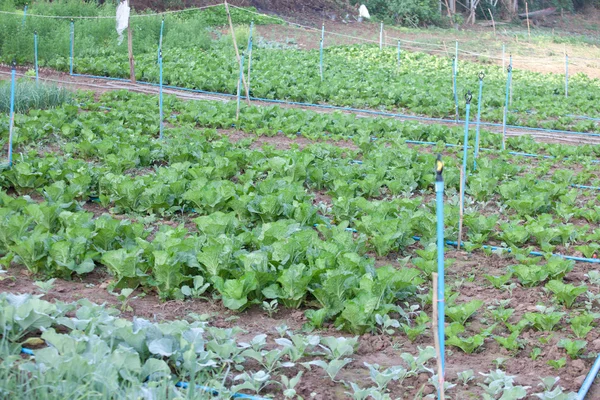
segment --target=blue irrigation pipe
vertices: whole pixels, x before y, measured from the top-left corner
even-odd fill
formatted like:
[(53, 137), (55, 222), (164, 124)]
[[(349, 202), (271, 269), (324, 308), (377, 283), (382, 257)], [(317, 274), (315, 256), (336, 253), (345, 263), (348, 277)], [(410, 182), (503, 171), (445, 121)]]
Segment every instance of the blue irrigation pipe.
[(70, 67), (69, 72), (70, 70), (70, 75), (73, 75), (73, 67), (74, 59), (73, 61), (74, 55), (74, 21), (75, 20), (71, 19), (70, 28)]
[(384, 26), (383, 22), (381, 22), (380, 27), (380, 38), (379, 43), (380, 51), (383, 50), (383, 40), (384, 30)]
[[(259, 400), (269, 400), (262, 397), (253, 396), (240, 393), (235, 393), (230, 396), (234, 399)], [(208, 387), (200, 385), (196, 385), (195, 388), (209, 393), (213, 396), (219, 396), (219, 391), (213, 388)], [(180, 381), (174, 384), (175, 386), (183, 389), (188, 389), (190, 385), (188, 382)], [(21, 353), (31, 356), (35, 355), (33, 350), (27, 348), (21, 347)]]
[(324, 39), (325, 27), (323, 22), (322, 29), (320, 43), (320, 77), (322, 82), (324, 77), (323, 74), (323, 68), (324, 48)]
[[(255, 97), (250, 96), (250, 100), (270, 103), (291, 105), (344, 111), (397, 118), (413, 119), (423, 121), (453, 123), (463, 123), (466, 121), (462, 120), (418, 116), (405, 114), (395, 113), (349, 107), (301, 102), (284, 100)], [(506, 128), (518, 129), (524, 131), (536, 131), (550, 133), (560, 133), (570, 135), (577, 135), (595, 137), (600, 137), (600, 133), (596, 133), (573, 131), (550, 129), (513, 125), (506, 125)], [(235, 98), (236, 94), (209, 91), (182, 87), (170, 85), (164, 85), (165, 88), (196, 93), (222, 96)], [(72, 74), (75, 76), (118, 81), (131, 83), (129, 79), (102, 76), (86, 74)], [(503, 123), (481, 122), (482, 126), (502, 127)], [(135, 81), (139, 84), (158, 87), (158, 83), (139, 81)]]
[(398, 40), (397, 47), (397, 61), (399, 67), (401, 64), (401, 42), (402, 41)]
[(585, 379), (580, 389), (577, 394), (577, 400), (584, 400), (588, 392), (592, 385), (600, 370), (600, 356), (599, 354), (595, 361)]
[(469, 128), (469, 124), (470, 104), (472, 97), (470, 89), (465, 96), (466, 104), (466, 115), (464, 132), (463, 155), (463, 161), (462, 172), (463, 172), (461, 180), (460, 208), (461, 216), (464, 211), (464, 195), (466, 183), (467, 173), (468, 145)]
[(459, 122), (458, 105), (457, 84), (456, 79), (457, 81), (457, 58), (454, 58), (453, 63), (453, 93), (455, 104), (455, 122), (457, 123)]
[(247, 80), (248, 92), (248, 96), (250, 96), (251, 88), (251, 80), (250, 82), (251, 74), (252, 55), (253, 45), (253, 31), (254, 23), (255, 22), (251, 21), (249, 34), (248, 47), (248, 65)]
[(485, 75), (483, 72), (480, 72), (478, 76), (479, 80), (478, 104), (476, 124), (475, 150), (474, 151), (474, 169), (476, 169), (477, 163), (477, 158), (479, 153), (480, 133), (480, 124), (482, 96), (483, 82)]
[(37, 31), (34, 31), (34, 59), (35, 73), (36, 83), (39, 83), (39, 77), (38, 58), (38, 36)]
[(512, 66), (510, 63), (507, 69), (508, 73), (507, 80), (505, 98), (505, 106), (503, 111), (502, 136), (502, 150), (506, 150), (506, 130), (507, 114), (509, 97), (510, 85), (512, 70)]
[(24, 7), (24, 12), (22, 21), (22, 25), (24, 26), (26, 22), (26, 19), (28, 6), (27, 3)]
[(569, 54), (565, 53), (565, 97), (568, 98), (568, 81), (569, 77), (568, 68), (568, 55)]
[(158, 61), (159, 67), (159, 116), (160, 120), (159, 127), (159, 137), (161, 140), (163, 139), (164, 125), (163, 97), (163, 63), (162, 50), (159, 49)]
[(161, 56), (162, 46), (163, 39), (164, 25), (165, 21), (164, 16), (161, 22), (161, 25), (159, 39), (158, 50), (158, 54), (157, 56), (160, 60)]
[(440, 348), (440, 359), (442, 370), (442, 375), (445, 375), (445, 300), (444, 259), (444, 203), (443, 199), (444, 191), (443, 168), (443, 163), (441, 159), (441, 155), (438, 155), (436, 162), (436, 180), (435, 184), (436, 198), (436, 208), (437, 224), (436, 228), (437, 238), (437, 261), (438, 283), (437, 292), (438, 302), (438, 332)]
[[(239, 393), (235, 393), (231, 395), (231, 399), (236, 399), (259, 400), (267, 400), (266, 398), (249, 395)], [(211, 394), (213, 396), (219, 396), (219, 392), (215, 389), (208, 387), (200, 385), (196, 385), (196, 389), (199, 389)], [(186, 389), (189, 388), (189, 384), (186, 382), (179, 382), (174, 386)]]
[(14, 124), (15, 114), (15, 102), (16, 80), (16, 61), (13, 61), (12, 65), (11, 78), (10, 108), (9, 134), (8, 163), (9, 168), (12, 166), (13, 146)]

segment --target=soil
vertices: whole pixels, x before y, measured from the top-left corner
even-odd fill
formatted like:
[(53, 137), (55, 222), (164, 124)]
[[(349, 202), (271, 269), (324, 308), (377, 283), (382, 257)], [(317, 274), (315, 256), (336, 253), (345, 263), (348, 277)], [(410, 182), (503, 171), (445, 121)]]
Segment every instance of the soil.
[[(494, 368), (494, 359), (505, 358), (502, 367), (509, 375), (515, 375), (517, 384), (536, 386), (540, 377), (561, 375), (560, 383), (565, 389), (576, 391), (594, 360), (584, 358), (582, 363), (568, 358), (566, 367), (556, 372), (546, 361), (565, 357), (564, 350), (555, 347), (559, 340), (568, 336), (568, 325), (563, 320), (560, 329), (550, 335), (528, 329), (521, 336), (525, 341), (525, 347), (516, 354), (511, 353), (502, 348), (491, 338), (486, 339), (483, 349), (469, 355), (451, 346), (447, 347), (447, 378), (455, 380), (457, 372), (473, 369), (477, 376)], [(123, 308), (122, 316), (126, 318), (140, 317), (156, 322), (188, 318), (190, 313), (210, 315), (210, 325), (223, 328), (238, 327), (244, 329), (242, 341), (261, 333), (276, 334), (276, 327), (286, 324), (291, 331), (300, 332), (305, 321), (303, 310), (282, 309), (270, 317), (256, 306), (240, 313), (226, 309), (215, 300), (160, 301), (153, 292), (144, 293), (137, 289)], [(499, 300), (510, 300), (508, 307), (516, 309), (509, 322), (516, 323), (524, 313), (535, 311), (535, 304), (549, 304), (549, 296), (540, 288), (525, 288), (518, 285), (511, 293), (491, 288), (483, 274), (503, 275), (512, 260), (496, 255), (487, 256), (480, 252), (471, 254), (460, 251), (449, 251), (446, 256), (457, 260), (447, 271), (447, 283), (460, 293), (458, 302), (465, 302), (477, 299), (484, 300), (484, 305), (468, 325), (467, 331), (473, 333), (478, 332), (485, 326), (481, 320), (491, 320), (485, 308), (494, 304)], [(377, 363), (385, 367), (399, 364), (400, 352), (418, 354), (417, 346), (422, 347), (433, 345), (431, 333), (422, 335), (412, 344), (404, 334), (384, 335), (376, 334), (363, 334), (359, 340), (360, 345), (354, 357), (354, 361), (340, 372), (341, 379), (366, 385), (368, 381), (368, 370), (363, 366), (364, 362)], [(106, 290), (112, 278), (103, 268), (97, 267), (91, 274), (69, 281), (57, 279), (52, 290), (44, 296), (44, 300), (69, 302), (85, 299), (119, 309), (123, 307), (116, 297)], [(314, 370), (303, 375), (301, 390), (307, 395), (314, 391), (322, 399), (343, 398), (344, 386), (332, 383)], [(34, 279), (25, 269), (17, 267), (9, 269), (7, 277), (0, 281), (0, 292), (44, 294), (33, 284)], [(411, 399), (427, 380), (422, 376), (406, 379), (402, 387), (390, 386), (392, 395)], [(592, 264), (577, 263), (574, 270), (566, 276), (565, 281), (580, 282), (584, 280), (584, 274), (595, 268)], [(463, 399), (480, 394), (479, 389), (472, 386), (458, 389), (457, 398)], [(585, 338), (593, 348), (600, 338), (599, 330), (592, 330)], [(332, 325), (314, 333), (325, 336), (341, 336)], [(534, 347), (540, 347), (544, 350), (537, 360), (531, 360), (529, 354)], [(388, 265), (390, 259), (378, 259), (378, 265)], [(550, 344), (540, 345), (542, 338), (548, 338)], [(589, 398), (600, 395), (600, 390), (596, 389)], [(496, 328), (495, 333), (507, 332), (505, 328)], [(429, 305), (424, 311), (430, 314), (431, 310)]]

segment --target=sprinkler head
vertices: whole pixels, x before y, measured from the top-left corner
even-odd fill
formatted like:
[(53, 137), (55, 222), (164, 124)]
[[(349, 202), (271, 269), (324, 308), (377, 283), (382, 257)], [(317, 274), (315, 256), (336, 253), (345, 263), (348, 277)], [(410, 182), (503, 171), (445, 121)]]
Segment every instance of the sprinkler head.
[(16, 64), (17, 66), (16, 59), (13, 59), (12, 64), (12, 68), (13, 70), (16, 69)]
[(509, 74), (512, 70), (512, 65), (509, 65), (507, 68), (507, 72), (509, 72)]
[(472, 99), (472, 94), (470, 90), (469, 89), (466, 95), (465, 94), (465, 99), (467, 104), (471, 104), (470, 103)]
[(441, 154), (438, 154), (437, 156), (435, 169), (436, 171), (436, 181), (438, 182), (442, 182), (443, 180), (442, 174), (443, 172), (444, 164), (442, 160)]
[(485, 77), (485, 75), (483, 71), (481, 72), (480, 72), (478, 76), (480, 81), (482, 81)]

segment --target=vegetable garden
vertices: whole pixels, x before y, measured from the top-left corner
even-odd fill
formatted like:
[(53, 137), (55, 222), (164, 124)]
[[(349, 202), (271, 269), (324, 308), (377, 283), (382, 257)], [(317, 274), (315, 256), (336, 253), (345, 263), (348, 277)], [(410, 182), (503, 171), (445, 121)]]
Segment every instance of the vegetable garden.
[[(434, 167), (438, 153), (443, 155), (445, 270), (445, 395), (457, 399), (574, 399), (600, 349), (596, 324), (600, 299), (599, 160), (595, 100), (600, 92), (597, 81), (583, 76), (572, 77), (567, 101), (560, 77), (515, 70), (508, 125), (553, 130), (581, 143), (559, 144), (524, 134), (505, 138), (482, 125), (477, 142), (472, 133), (465, 144), (463, 125), (389, 119), (391, 113), (448, 119), (454, 117), (455, 107), (447, 59), (420, 53), (404, 52), (367, 46), (325, 48), (326, 64), (321, 82), (318, 51), (254, 48), (250, 95), (263, 100), (251, 105), (215, 100), (189, 101), (161, 94), (162, 122), (156, 97), (123, 90), (99, 94), (77, 92), (50, 103), (30, 102), (11, 118), (5, 113), (0, 118), (1, 145), (7, 150), (11, 130), (14, 159), (0, 173), (0, 306), (0, 372), (2, 397), (13, 398), (150, 398), (437, 398), (439, 381), (432, 311), (438, 250)], [(168, 30), (162, 48), (165, 84), (209, 92), (243, 95), (232, 43), (218, 35), (203, 47), (168, 47)], [(457, 95), (477, 86), (480, 69), (486, 73), (481, 118), (484, 123), (502, 123), (506, 80), (503, 69), (464, 61), (458, 63)], [(128, 71), (127, 54), (90, 45), (77, 48), (73, 72), (120, 78)], [(159, 82), (156, 45), (136, 55), (138, 80)], [(194, 314), (173, 312), (153, 321), (153, 313), (137, 313), (136, 306), (145, 301), (196, 309)], [(56, 287), (85, 288), (98, 287), (95, 299), (66, 297)], [(42, 57), (42, 66), (69, 71), (69, 60), (61, 54)], [(364, 117), (331, 106), (363, 108), (384, 114)], [(312, 103), (319, 106), (301, 108), (267, 104), (265, 100)], [(465, 195), (461, 202), (461, 169), (467, 168)], [(103, 21), (81, 21), (87, 33)], [(33, 16), (23, 26), (42, 32)], [(249, 22), (242, 9), (237, 9), (239, 25)], [(466, 104), (459, 100), (459, 114), (464, 118)], [(481, 148), (475, 166), (473, 147)]]

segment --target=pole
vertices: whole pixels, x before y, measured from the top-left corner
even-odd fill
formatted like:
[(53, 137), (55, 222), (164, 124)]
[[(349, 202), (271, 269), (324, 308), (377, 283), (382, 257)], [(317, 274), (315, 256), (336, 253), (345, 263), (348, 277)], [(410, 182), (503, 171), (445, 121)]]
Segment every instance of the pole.
[(384, 49), (383, 48), (383, 38), (384, 26), (383, 21), (380, 26), (380, 50)]
[(455, 102), (455, 119), (457, 123), (458, 121), (458, 103), (457, 88), (457, 84), (456, 80), (457, 74), (456, 69), (457, 71), (457, 62), (456, 57), (453, 61), (453, 94)]
[(464, 210), (464, 192), (466, 183), (467, 171), (468, 146), (469, 126), (470, 104), (472, 99), (472, 95), (470, 89), (465, 96), (466, 104), (466, 114), (464, 135), (463, 156), (463, 164), (462, 168), (463, 174), (461, 181), (462, 188), (461, 193), (461, 203), (460, 208), (461, 214)]
[(320, 44), (320, 76), (322, 82), (323, 80), (323, 68), (324, 48), (324, 37), (325, 29), (324, 24), (323, 22), (322, 28)]
[(128, 22), (127, 30), (128, 36), (128, 52), (130, 71), (130, 79), (132, 83), (136, 83), (135, 70), (135, 62), (133, 52), (133, 46), (132, 41), (133, 39), (131, 27), (131, 20), (129, 17)]
[(73, 61), (74, 55), (74, 21), (75, 20), (71, 19), (70, 30), (70, 75), (73, 75), (73, 67), (74, 59)]
[(38, 36), (37, 31), (34, 31), (34, 64), (35, 70), (36, 84), (39, 83), (39, 77), (38, 58)]
[(506, 67), (505, 66), (505, 44), (503, 44), (502, 47), (502, 67), (504, 71)]
[(397, 49), (397, 60), (399, 67), (401, 64), (401, 44), (400, 40), (398, 40)]
[(507, 69), (508, 75), (507, 79), (505, 103), (503, 117), (503, 129), (502, 146), (502, 150), (506, 150), (506, 131), (507, 115), (509, 96), (510, 85), (512, 70), (512, 66), (510, 63)]
[[(241, 59), (238, 48), (233, 25), (228, 4), (226, 0), (224, 0), (224, 6), (225, 6), (231, 33), (233, 43), (237, 61), (241, 69)], [(242, 82), (244, 86), (246, 93), (246, 99), (248, 104), (250, 104), (249, 88), (244, 75), (242, 75)]]
[(568, 98), (568, 81), (569, 77), (568, 68), (568, 55), (565, 51), (565, 97)]
[(462, 168), (460, 171), (460, 176), (459, 201), (461, 205), (459, 212), (459, 223), (457, 243), (457, 249), (461, 249), (462, 235), (463, 230), (464, 210), (463, 208), (464, 204), (464, 195), (465, 181), (464, 176), (465, 178), (465, 173)]
[(254, 23), (255, 22), (251, 21), (249, 36), (248, 53), (248, 72), (247, 83), (249, 91), (250, 91), (251, 87), (251, 65), (252, 59), (253, 37), (253, 27)]
[(440, 155), (438, 154), (436, 162), (436, 181), (435, 185), (436, 195), (437, 236), (437, 267), (438, 277), (437, 281), (438, 285), (437, 290), (438, 318), (438, 335), (440, 344), (441, 376), (445, 376), (445, 320), (444, 267), (444, 207), (443, 196), (444, 190), (443, 169), (444, 165)]
[(456, 74), (458, 71), (458, 62), (457, 64), (458, 58), (458, 41), (456, 40), (455, 52), (456, 68)]
[(483, 80), (485, 76), (484, 72), (480, 72), (478, 78), (479, 76), (479, 83), (478, 104), (476, 126), (475, 150), (474, 151), (474, 169), (476, 169), (476, 164), (479, 151), (479, 146), (480, 124), (482, 96)]
[(241, 92), (241, 88), (244, 75), (243, 72), (244, 68), (244, 54), (242, 54), (241, 58), (239, 76), (237, 90), (237, 102), (236, 117), (236, 121), (239, 120), (240, 108)]
[(163, 97), (163, 63), (162, 50), (159, 50), (158, 60), (159, 68), (159, 116), (160, 120), (159, 127), (159, 137), (161, 140), (163, 139), (164, 125)]
[(434, 339), (434, 343), (436, 354), (437, 365), (438, 375), (438, 400), (445, 400), (444, 383), (444, 378), (442, 365), (441, 358), (441, 351), (440, 346), (438, 322), (437, 321), (439, 317), (438, 308), (438, 294), (437, 296), (438, 286), (437, 282), (438, 278), (438, 274), (433, 272), (432, 277), (433, 290), (432, 297), (432, 327)]
[(528, 9), (528, 4), (529, 3), (525, 2), (526, 12), (527, 25), (528, 31), (528, 36), (530, 40), (530, 23)]
[(25, 4), (24, 9), (24, 13), (22, 21), (22, 25), (25, 26), (26, 20), (26, 18), (28, 6), (29, 5)]
[(164, 25), (165, 21), (164, 16), (161, 22), (161, 24), (159, 40), (158, 51), (158, 57), (160, 61), (162, 48), (163, 37)]
[(14, 128), (15, 110), (15, 102), (16, 80), (16, 62), (14, 59), (12, 63), (11, 80), (10, 108), (9, 136), (8, 162), (9, 167), (12, 166), (13, 138)]
[(512, 105), (513, 94), (512, 87), (512, 54), (510, 54), (509, 57), (509, 65), (511, 66), (510, 81), (509, 91), (510, 95), (509, 100), (509, 105)]

